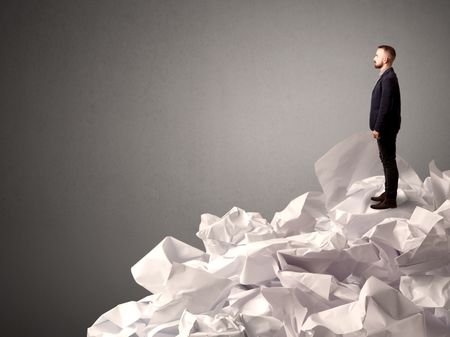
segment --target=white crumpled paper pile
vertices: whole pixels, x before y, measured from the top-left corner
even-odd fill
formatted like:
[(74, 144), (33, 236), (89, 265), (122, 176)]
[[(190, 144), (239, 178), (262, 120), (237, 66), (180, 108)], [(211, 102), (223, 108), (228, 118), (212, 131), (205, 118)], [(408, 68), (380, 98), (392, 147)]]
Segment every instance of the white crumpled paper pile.
[(423, 183), (412, 168), (401, 158), (397, 158), (400, 174), (398, 197), (398, 208), (378, 211), (370, 209), (370, 197), (384, 191), (384, 181), (376, 144), (368, 133), (359, 133), (338, 144), (315, 163), (315, 171), (324, 192), (308, 192), (292, 201), (269, 222), (259, 214), (234, 207), (221, 218), (210, 214), (203, 214), (197, 236), (204, 241), (205, 252), (171, 237), (167, 237), (131, 268), (135, 281), (153, 294), (140, 300), (121, 304), (102, 315), (87, 331), (88, 337), (244, 336), (251, 337), (330, 337), (334, 336), (357, 337), (450, 337), (450, 171), (441, 172), (432, 161), (429, 166), (430, 174)]

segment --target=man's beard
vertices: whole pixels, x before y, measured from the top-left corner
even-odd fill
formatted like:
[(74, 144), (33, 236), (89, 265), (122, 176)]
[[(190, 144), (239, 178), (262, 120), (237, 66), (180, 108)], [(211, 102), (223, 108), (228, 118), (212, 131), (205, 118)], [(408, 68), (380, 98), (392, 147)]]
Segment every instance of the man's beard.
[(374, 63), (374, 67), (377, 69), (380, 69), (382, 66), (382, 64), (380, 64)]

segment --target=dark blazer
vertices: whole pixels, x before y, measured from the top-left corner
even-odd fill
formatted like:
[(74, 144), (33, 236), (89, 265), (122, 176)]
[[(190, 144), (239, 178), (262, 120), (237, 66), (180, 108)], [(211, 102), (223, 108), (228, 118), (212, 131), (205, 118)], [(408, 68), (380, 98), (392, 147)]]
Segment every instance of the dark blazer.
[(396, 135), (400, 129), (401, 119), (401, 104), (398, 80), (393, 68), (392, 67), (386, 70), (385, 70), (378, 80), (372, 92), (370, 115), (370, 129), (378, 131), (380, 136), (387, 135)]

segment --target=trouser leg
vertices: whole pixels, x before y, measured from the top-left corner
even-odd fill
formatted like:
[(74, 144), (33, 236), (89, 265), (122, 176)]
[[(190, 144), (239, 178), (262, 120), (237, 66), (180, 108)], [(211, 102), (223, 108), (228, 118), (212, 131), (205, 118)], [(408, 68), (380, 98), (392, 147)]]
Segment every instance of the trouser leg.
[[(380, 150), (380, 146), (378, 143), (379, 151), (379, 155), (383, 168), (384, 176), (386, 177), (387, 173), (386, 175), (386, 169), (384, 164), (384, 160), (382, 151)], [(385, 180), (385, 192), (386, 190), (386, 179)]]
[(382, 136), (378, 141), (378, 145), (381, 162), (382, 162), (385, 176), (385, 186), (386, 198), (391, 200), (395, 200), (397, 195), (398, 182), (399, 176), (396, 160), (396, 136), (384, 137)]

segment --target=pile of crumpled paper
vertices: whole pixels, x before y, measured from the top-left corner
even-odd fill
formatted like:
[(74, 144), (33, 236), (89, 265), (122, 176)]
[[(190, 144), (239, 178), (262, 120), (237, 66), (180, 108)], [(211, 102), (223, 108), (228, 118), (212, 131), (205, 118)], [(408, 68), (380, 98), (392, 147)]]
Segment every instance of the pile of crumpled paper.
[(396, 209), (372, 210), (370, 197), (384, 191), (384, 181), (376, 143), (367, 133), (358, 133), (338, 144), (316, 162), (315, 170), (323, 192), (308, 192), (293, 200), (269, 222), (259, 214), (234, 207), (222, 217), (203, 213), (197, 236), (204, 241), (205, 252), (168, 236), (130, 269), (136, 281), (152, 294), (140, 300), (121, 304), (102, 315), (87, 331), (88, 337), (244, 336), (251, 337), (330, 337), (334, 336), (357, 337), (450, 337), (450, 171), (441, 172), (432, 161), (429, 166), (430, 174), (423, 182), (403, 159), (397, 158), (400, 177)]

